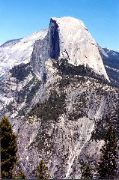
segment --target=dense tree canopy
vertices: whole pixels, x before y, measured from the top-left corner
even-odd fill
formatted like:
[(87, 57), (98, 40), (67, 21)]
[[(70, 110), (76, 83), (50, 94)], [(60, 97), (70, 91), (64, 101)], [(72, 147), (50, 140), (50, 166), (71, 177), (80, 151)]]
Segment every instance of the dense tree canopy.
[(37, 168), (36, 173), (36, 177), (40, 180), (47, 180), (49, 178), (48, 169), (45, 164), (43, 160), (41, 160), (38, 167)]
[(16, 137), (12, 130), (12, 127), (7, 117), (3, 117), (0, 123), (0, 131), (1, 147), (1, 174), (2, 178), (12, 178), (12, 171), (17, 161), (17, 155), (16, 157), (17, 149), (17, 144)]
[(116, 177), (117, 167), (117, 160), (118, 156), (117, 151), (117, 141), (115, 129), (112, 125), (113, 124), (109, 124), (104, 138), (105, 143), (101, 150), (102, 154), (101, 159), (99, 163), (98, 171), (100, 179), (114, 179), (112, 178)]

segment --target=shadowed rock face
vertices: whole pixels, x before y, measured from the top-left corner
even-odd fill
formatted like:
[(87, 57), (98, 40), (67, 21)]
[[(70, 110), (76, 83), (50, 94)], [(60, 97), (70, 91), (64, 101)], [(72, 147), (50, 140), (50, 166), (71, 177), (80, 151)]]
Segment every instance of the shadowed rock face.
[(51, 19), (50, 22), (49, 38), (50, 44), (50, 48), (49, 53), (50, 57), (57, 60), (60, 54), (60, 51), (59, 38), (58, 26), (55, 20)]
[(103, 48), (99, 47), (99, 50), (105, 66), (107, 73), (110, 79), (112, 84), (118, 86), (119, 88), (119, 52), (117, 52), (112, 50), (106, 49), (108, 48)]

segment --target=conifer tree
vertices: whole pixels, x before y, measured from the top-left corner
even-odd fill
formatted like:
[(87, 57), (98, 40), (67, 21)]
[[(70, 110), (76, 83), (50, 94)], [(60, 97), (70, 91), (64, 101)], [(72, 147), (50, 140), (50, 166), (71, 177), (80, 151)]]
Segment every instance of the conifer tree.
[(81, 167), (81, 172), (82, 174), (81, 179), (84, 180), (91, 180), (93, 176), (92, 174), (92, 170), (90, 164), (88, 163), (83, 163)]
[(18, 163), (17, 161), (17, 163), (14, 167), (12, 173), (12, 179), (17, 179), (15, 180), (20, 179), (26, 179), (26, 177), (21, 167)]
[(17, 179), (19, 180), (20, 179), (24, 180), (22, 179), (26, 179), (26, 177), (22, 170), (21, 170), (16, 174), (17, 175), (12, 178)]
[(40, 180), (47, 180), (49, 178), (48, 169), (45, 164), (43, 160), (41, 160), (38, 167), (37, 168), (36, 173), (36, 177)]
[(12, 130), (12, 127), (7, 117), (3, 117), (0, 123), (0, 132), (1, 148), (1, 174), (2, 178), (8, 178), (6, 179), (12, 178), (12, 171), (17, 160), (17, 155), (16, 157), (17, 150), (17, 146), (16, 137)]
[(114, 179), (112, 178), (116, 177), (117, 165), (116, 161), (118, 157), (117, 152), (117, 140), (115, 130), (113, 126), (109, 123), (107, 130), (105, 134), (105, 138), (104, 139), (105, 143), (101, 150), (102, 154), (102, 155), (101, 159), (99, 163), (98, 170), (99, 178), (102, 179)]

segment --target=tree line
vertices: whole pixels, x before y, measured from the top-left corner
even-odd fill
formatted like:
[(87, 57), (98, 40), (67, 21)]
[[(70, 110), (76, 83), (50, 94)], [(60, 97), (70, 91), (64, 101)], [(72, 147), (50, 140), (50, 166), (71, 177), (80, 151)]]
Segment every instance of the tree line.
[[(0, 123), (0, 143), (1, 165), (0, 170), (1, 168), (1, 178), (4, 179), (26, 179), (25, 173), (23, 171), (20, 165), (19, 164), (17, 153), (18, 148), (17, 147), (17, 136), (13, 132), (12, 127), (7, 117), (3, 117)], [(115, 129), (111, 123), (109, 123), (104, 137), (104, 145), (101, 150), (101, 155), (100, 160), (98, 163), (98, 167), (96, 168), (97, 174), (97, 178), (100, 179), (114, 179), (117, 175), (117, 167), (118, 151), (117, 138)], [(43, 160), (42, 159), (39, 163), (38, 167), (36, 168), (35, 175), (36, 179), (46, 179), (51, 178), (49, 174), (48, 169)], [(82, 163), (81, 168), (82, 180), (89, 180), (93, 179), (93, 170), (89, 162), (85, 163)]]

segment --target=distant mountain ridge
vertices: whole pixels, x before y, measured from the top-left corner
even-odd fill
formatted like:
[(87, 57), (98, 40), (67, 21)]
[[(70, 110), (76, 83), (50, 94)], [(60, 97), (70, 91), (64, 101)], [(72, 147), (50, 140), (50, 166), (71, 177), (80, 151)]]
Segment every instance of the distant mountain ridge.
[(118, 86), (119, 88), (119, 52), (105, 48), (99, 48), (100, 52), (101, 55), (106, 69), (108, 75), (110, 79), (113, 84)]
[(1, 47), (6, 47), (12, 45), (10, 46), (14, 45), (19, 42), (22, 38), (18, 39), (16, 39), (10, 40), (6, 42), (1, 45), (0, 46)]

